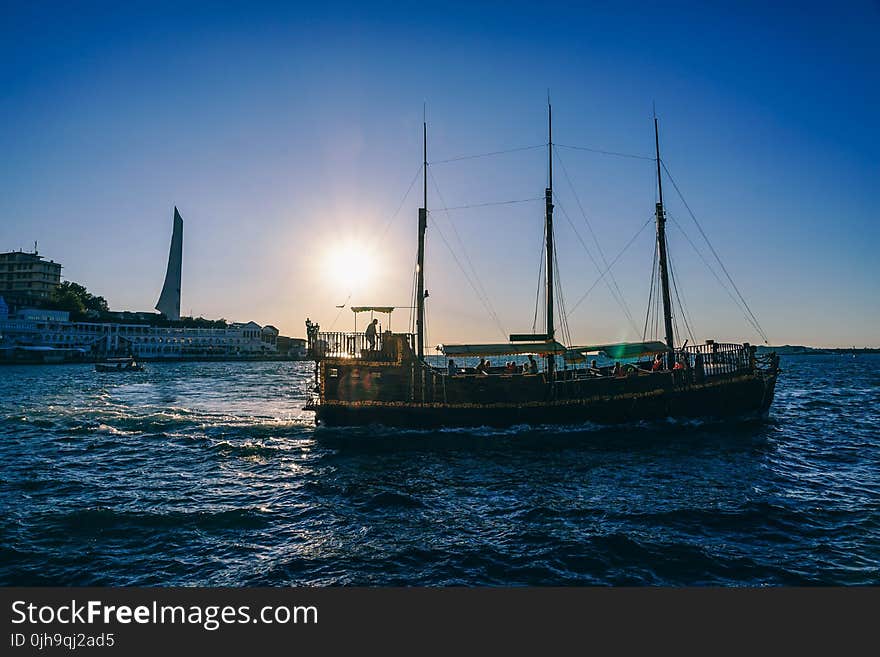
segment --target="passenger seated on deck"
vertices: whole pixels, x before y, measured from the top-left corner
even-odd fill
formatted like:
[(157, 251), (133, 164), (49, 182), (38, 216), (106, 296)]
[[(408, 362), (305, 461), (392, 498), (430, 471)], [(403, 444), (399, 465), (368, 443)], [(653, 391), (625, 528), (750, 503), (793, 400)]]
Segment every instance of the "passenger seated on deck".
[(661, 354), (657, 353), (655, 357), (651, 370), (655, 372), (663, 370), (663, 363)]
[(598, 367), (597, 361), (598, 360), (594, 359), (590, 362), (589, 372), (594, 375), (601, 375), (601, 371)]
[(623, 377), (624, 375), (620, 362), (615, 362), (614, 368), (612, 374), (616, 377)]
[(517, 369), (514, 361), (509, 361), (511, 362), (506, 363), (505, 369), (505, 373), (510, 374), (515, 374)]
[(673, 370), (680, 370), (684, 369), (684, 364), (683, 364), (681, 359), (677, 359), (673, 367)]
[(538, 374), (538, 365), (534, 358), (533, 354), (528, 354), (528, 361), (527, 365), (529, 374)]

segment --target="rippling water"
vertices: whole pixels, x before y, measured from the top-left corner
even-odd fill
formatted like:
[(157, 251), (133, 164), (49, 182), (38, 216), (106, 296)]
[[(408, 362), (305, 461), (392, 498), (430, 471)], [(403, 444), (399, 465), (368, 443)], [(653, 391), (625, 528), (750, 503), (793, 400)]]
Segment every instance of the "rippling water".
[(315, 430), (311, 414), (302, 410), (313, 372), (309, 363), (202, 363), (148, 364), (145, 373), (99, 375), (88, 366), (0, 367), (0, 585), (567, 585), (571, 584), (676, 585), (880, 584), (880, 356), (786, 357), (770, 421), (745, 424), (667, 424), (619, 428), (578, 427), (461, 431)]

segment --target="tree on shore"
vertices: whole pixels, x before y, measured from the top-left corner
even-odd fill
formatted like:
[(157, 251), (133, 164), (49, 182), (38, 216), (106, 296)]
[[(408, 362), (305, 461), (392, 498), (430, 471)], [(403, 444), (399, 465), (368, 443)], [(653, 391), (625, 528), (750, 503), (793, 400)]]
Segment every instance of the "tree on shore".
[(85, 287), (75, 282), (65, 281), (56, 288), (51, 295), (50, 302), (56, 309), (70, 312), (73, 317), (81, 317), (90, 311), (97, 312), (109, 312), (109, 307), (105, 297), (92, 295)]

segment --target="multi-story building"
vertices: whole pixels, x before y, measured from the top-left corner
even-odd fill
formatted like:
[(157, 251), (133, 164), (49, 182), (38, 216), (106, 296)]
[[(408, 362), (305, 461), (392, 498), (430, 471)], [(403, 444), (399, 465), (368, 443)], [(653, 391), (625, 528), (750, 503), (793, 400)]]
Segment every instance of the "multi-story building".
[(292, 359), (305, 359), (307, 355), (307, 343), (306, 339), (288, 337), (279, 335), (276, 339), (277, 348), (279, 355), (285, 356)]
[(0, 293), (10, 305), (21, 306), (48, 299), (51, 295), (54, 289), (60, 285), (62, 265), (52, 260), (46, 260), (35, 251), (31, 253), (20, 251), (0, 253)]

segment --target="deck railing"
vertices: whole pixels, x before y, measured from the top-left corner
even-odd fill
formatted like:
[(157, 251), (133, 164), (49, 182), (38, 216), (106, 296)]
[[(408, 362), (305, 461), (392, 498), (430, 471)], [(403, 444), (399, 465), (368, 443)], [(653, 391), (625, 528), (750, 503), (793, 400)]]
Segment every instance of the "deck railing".
[(384, 362), (394, 361), (398, 358), (397, 341), (403, 338), (411, 349), (415, 343), (414, 334), (393, 334), (389, 332), (377, 333), (370, 341), (364, 332), (318, 332), (313, 340), (308, 343), (308, 355), (315, 360), (326, 358), (348, 358)]
[(695, 373), (696, 377), (734, 374), (747, 372), (752, 370), (754, 366), (752, 347), (748, 344), (708, 343), (709, 344), (687, 346), (677, 352), (677, 356), (685, 359), (684, 365)]

